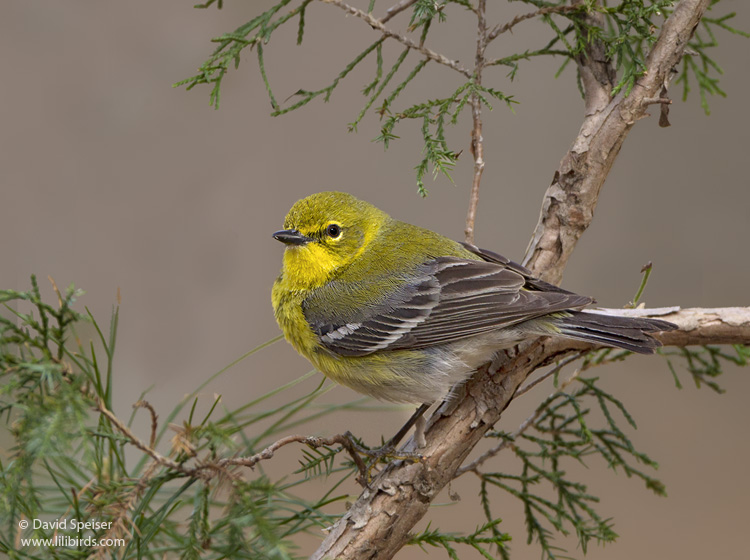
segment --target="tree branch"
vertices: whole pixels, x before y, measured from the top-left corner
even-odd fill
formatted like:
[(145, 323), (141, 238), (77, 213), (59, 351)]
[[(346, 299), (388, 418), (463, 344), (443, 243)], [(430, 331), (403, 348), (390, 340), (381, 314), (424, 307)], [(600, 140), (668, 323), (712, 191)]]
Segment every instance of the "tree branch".
[[(458, 469), (454, 474), (454, 478), (458, 478), (467, 472), (479, 473), (479, 467), (487, 461), (495, 456), (503, 450), (514, 445), (515, 440), (535, 424), (544, 411), (545, 407), (544, 402), (528, 417), (521, 424), (518, 429), (510, 434), (509, 437), (474, 460), (470, 463)], [(535, 380), (534, 385), (539, 381), (545, 379), (554, 372), (558, 372), (568, 363), (580, 358), (580, 354), (574, 354), (574, 355), (561, 361), (550, 373), (546, 373), (539, 380)], [(560, 385), (555, 392), (562, 392), (586, 369), (582, 367), (575, 370), (573, 374)], [(514, 395), (514, 399), (522, 394), (521, 388)], [(524, 393), (529, 389), (532, 384), (531, 383), (522, 389)]]
[(673, 307), (669, 308), (639, 309), (608, 309), (599, 311), (623, 316), (644, 317), (658, 317), (678, 325), (678, 330), (660, 333), (655, 336), (666, 346), (673, 346), (682, 347), (692, 345), (723, 344), (750, 344), (750, 307), (702, 308), (686, 308)]
[[(668, 317), (669, 321), (678, 325), (679, 329), (657, 335), (664, 345), (681, 347), (695, 345), (718, 344), (750, 344), (750, 308), (681, 309), (675, 308), (625, 310), (621, 309), (602, 309), (596, 311), (613, 315), (639, 317)], [(478, 469), (482, 464), (513, 444), (516, 439), (535, 423), (543, 411), (543, 406), (535, 410), (509, 437), (474, 460), (456, 471), (455, 478), (469, 472), (479, 473)], [(595, 345), (581, 343), (579, 351), (557, 363), (555, 367), (517, 390), (513, 398), (518, 398), (549, 377), (558, 373), (567, 365), (577, 360), (588, 351), (595, 349)], [(561, 392), (584, 371), (610, 363), (607, 359), (603, 361), (587, 361), (559, 386), (554, 392)], [(570, 341), (563, 341), (563, 346), (570, 346)]]
[(471, 73), (457, 62), (416, 43), (409, 38), (397, 32), (386, 27), (382, 22), (371, 15), (363, 11), (340, 0), (320, 0), (321, 2), (334, 5), (349, 13), (363, 20), (373, 28), (381, 32), (385, 37), (394, 39), (403, 44), (411, 49), (419, 52), (428, 58), (440, 64), (450, 67), (468, 78), (471, 78)]
[[(484, 159), (481, 111), (482, 107), (478, 93), (472, 93), (471, 100), (473, 128), (471, 134), (471, 151), (474, 158), (474, 170), (465, 230), (465, 241), (474, 245), (474, 230), (479, 197), (479, 191), (481, 180), (485, 165)], [(485, 63), (485, 54), (487, 43), (486, 14), (486, 0), (479, 0), (477, 7), (477, 44), (475, 57), (474, 80), (477, 85), (481, 85), (482, 75)]]
[[(593, 44), (586, 56), (579, 57), (578, 62), (586, 96), (586, 116), (572, 148), (563, 158), (545, 195), (539, 220), (526, 253), (524, 264), (547, 281), (559, 284), (566, 264), (579, 238), (591, 223), (601, 187), (628, 133), (636, 121), (644, 116), (650, 100), (659, 96), (663, 85), (668, 81), (671, 69), (679, 62), (686, 46), (708, 5), (710, 0), (681, 0), (662, 27), (659, 38), (647, 59), (647, 71), (636, 83), (628, 96), (621, 92), (610, 100), (612, 79), (609, 65), (602, 57), (599, 47)], [(595, 13), (586, 17), (598, 17)]]
[(347, 451), (359, 470), (364, 484), (368, 469), (357, 451), (366, 452), (358, 448), (350, 433), (338, 434), (327, 438), (316, 436), (290, 435), (280, 439), (271, 444), (261, 451), (249, 457), (231, 457), (215, 460), (201, 461), (195, 466), (187, 466), (164, 456), (154, 449), (157, 427), (157, 416), (152, 406), (147, 401), (139, 401), (132, 406), (136, 408), (146, 408), (151, 412), (152, 422), (151, 439), (148, 445), (139, 438), (112, 412), (106, 406), (100, 397), (97, 401), (97, 410), (108, 419), (115, 429), (121, 433), (130, 443), (153, 459), (153, 465), (159, 465), (180, 473), (186, 476), (202, 478), (211, 478), (214, 474), (225, 472), (230, 467), (246, 467), (253, 468), (261, 461), (271, 459), (277, 450), (292, 443), (302, 443), (314, 448), (336, 445), (340, 445)]
[(387, 9), (385, 14), (379, 21), (384, 24), (399, 13), (407, 9), (417, 2), (417, 0), (400, 0), (399, 2)]
[(348, 432), (343, 434), (339, 434), (326, 438), (315, 436), (291, 435), (280, 439), (268, 446), (264, 450), (249, 457), (233, 457), (221, 459), (217, 461), (203, 463), (193, 469), (196, 474), (204, 470), (222, 471), (229, 467), (236, 466), (253, 467), (261, 461), (271, 459), (277, 450), (291, 443), (302, 443), (314, 448), (336, 445), (340, 445), (347, 451), (360, 472), (362, 483), (366, 483), (366, 474), (368, 470), (359, 454), (351, 434)]
[[(368, 558), (389, 559), (404, 546), (413, 527), (426, 513), (431, 502), (451, 479), (468, 454), (500, 416), (530, 372), (581, 349), (570, 341), (546, 338), (524, 343), (503, 353), (492, 365), (480, 368), (463, 387), (464, 396), (444, 405), (433, 415), (425, 432), (426, 447), (419, 449), (425, 459), (418, 463), (395, 462), (387, 466), (332, 529), (312, 558)], [(573, 147), (563, 160), (545, 197), (541, 214), (524, 263), (548, 281), (559, 282), (568, 259), (581, 235), (591, 222), (600, 189), (629, 130), (644, 113), (647, 105), (644, 100), (657, 97), (672, 68), (680, 59), (687, 43), (710, 0), (681, 0), (662, 27), (659, 37), (647, 61), (647, 73), (639, 79), (627, 98), (621, 93), (611, 100), (611, 68), (606, 60), (598, 57), (596, 44), (590, 47), (590, 56), (579, 58), (586, 96), (586, 116)], [(706, 339), (701, 333), (713, 330), (712, 342), (719, 343), (723, 314), (711, 309), (710, 319), (697, 314), (692, 319), (708, 322), (701, 327), (685, 330), (681, 342)], [(730, 313), (732, 327), (727, 334), (726, 342), (738, 342), (737, 330), (742, 341), (750, 342), (744, 335), (750, 311), (742, 307), (737, 315)], [(690, 315), (686, 309), (684, 318), (677, 310), (664, 317), (678, 323)], [(414, 443), (411, 439), (404, 448), (414, 452)], [(677, 337), (683, 330), (662, 335)]]
[(549, 6), (536, 11), (523, 14), (517, 16), (507, 23), (502, 25), (496, 25), (490, 32), (487, 37), (487, 41), (488, 43), (497, 38), (497, 36), (510, 30), (518, 24), (526, 20), (553, 13), (565, 13), (575, 11), (579, 9), (579, 5), (568, 6), (562, 5), (560, 6)]

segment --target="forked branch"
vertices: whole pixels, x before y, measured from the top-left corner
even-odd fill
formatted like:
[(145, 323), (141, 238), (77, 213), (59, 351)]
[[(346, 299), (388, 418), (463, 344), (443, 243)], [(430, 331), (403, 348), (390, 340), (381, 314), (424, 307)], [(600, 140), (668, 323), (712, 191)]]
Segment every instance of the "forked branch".
[(622, 91), (611, 99), (612, 74), (608, 64), (602, 57), (596, 44), (592, 45), (589, 55), (579, 57), (578, 62), (586, 95), (586, 116), (570, 151), (564, 156), (544, 197), (540, 217), (526, 253), (524, 264), (547, 281), (559, 284), (564, 268), (580, 237), (591, 223), (601, 188), (628, 133), (637, 120), (644, 116), (648, 106), (668, 82), (673, 68), (678, 64), (686, 46), (708, 5), (710, 0), (681, 0), (662, 27), (659, 37), (647, 59), (647, 70), (635, 84), (628, 96)]

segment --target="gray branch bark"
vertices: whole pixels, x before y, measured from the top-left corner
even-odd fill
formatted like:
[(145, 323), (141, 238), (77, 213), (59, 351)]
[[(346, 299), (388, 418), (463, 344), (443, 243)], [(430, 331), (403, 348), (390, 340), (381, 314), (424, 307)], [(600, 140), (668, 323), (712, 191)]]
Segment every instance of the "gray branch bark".
[[(532, 371), (580, 349), (581, 345), (555, 339), (540, 339), (504, 352), (497, 362), (479, 369), (465, 387), (464, 395), (434, 414), (425, 432), (427, 446), (418, 450), (425, 457), (421, 463), (395, 462), (384, 469), (343, 517), (336, 523), (312, 558), (363, 559), (391, 559), (406, 543), (413, 527), (426, 513), (431, 502), (449, 482), (472, 449), (498, 420), (519, 386)], [(585, 89), (586, 111), (584, 121), (571, 149), (563, 159), (545, 196), (540, 217), (524, 261), (536, 275), (559, 284), (566, 264), (579, 238), (591, 222), (600, 190), (625, 138), (635, 122), (644, 115), (650, 100), (658, 96), (707, 7), (709, 0), (681, 0), (662, 28), (659, 38), (647, 60), (648, 71), (637, 83), (627, 98), (622, 93), (611, 99), (613, 73), (598, 45), (594, 44), (578, 61)], [(734, 308), (730, 310), (671, 310), (661, 316), (680, 325), (679, 331), (663, 334), (664, 344), (750, 343), (750, 308)], [(414, 443), (410, 441), (405, 448), (414, 451)]]
[(562, 160), (544, 197), (540, 217), (526, 253), (524, 264), (548, 281), (557, 284), (561, 281), (564, 268), (580, 237), (592, 221), (600, 190), (628, 133), (637, 120), (644, 116), (653, 99), (659, 97), (663, 85), (669, 81), (671, 71), (680, 60), (685, 48), (708, 5), (710, 0), (681, 0), (663, 26), (659, 38), (647, 60), (647, 72), (636, 83), (627, 98), (622, 91), (612, 99), (612, 70), (602, 58), (601, 46), (594, 44), (577, 61), (582, 78), (586, 101), (586, 116), (572, 147)]

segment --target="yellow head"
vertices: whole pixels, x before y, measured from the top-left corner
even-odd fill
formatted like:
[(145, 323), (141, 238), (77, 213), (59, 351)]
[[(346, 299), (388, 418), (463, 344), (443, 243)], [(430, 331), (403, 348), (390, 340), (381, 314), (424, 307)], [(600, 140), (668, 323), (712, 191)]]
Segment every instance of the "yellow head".
[(381, 228), (391, 218), (378, 208), (347, 193), (335, 192), (322, 192), (307, 197), (295, 203), (286, 217), (283, 230), (274, 233), (273, 237), (286, 245), (284, 256), (284, 276), (289, 288), (303, 290), (319, 287), (327, 282), (338, 272), (342, 271), (359, 257)]

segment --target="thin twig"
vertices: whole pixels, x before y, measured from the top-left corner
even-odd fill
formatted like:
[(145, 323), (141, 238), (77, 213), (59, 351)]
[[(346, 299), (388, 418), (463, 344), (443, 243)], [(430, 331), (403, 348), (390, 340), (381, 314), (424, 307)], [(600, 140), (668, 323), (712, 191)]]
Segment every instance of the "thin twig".
[[(355, 442), (352, 434), (349, 431), (326, 438), (315, 436), (291, 435), (280, 439), (270, 445), (260, 452), (250, 457), (238, 457), (226, 458), (216, 461), (199, 465), (192, 470), (191, 475), (200, 476), (200, 471), (210, 470), (224, 472), (227, 466), (243, 466), (252, 468), (261, 461), (272, 458), (277, 450), (291, 443), (303, 443), (314, 448), (325, 446), (340, 445), (345, 449), (354, 462), (361, 475), (357, 480), (364, 487), (369, 485), (370, 471), (375, 462), (369, 467), (365, 464), (360, 454), (372, 454), (370, 450), (360, 448)], [(406, 454), (389, 454), (388, 456), (399, 459), (415, 459), (416, 455), (410, 453)]]
[(382, 22), (369, 14), (340, 0), (320, 0), (321, 2), (334, 5), (349, 13), (358, 17), (380, 32), (386, 37), (395, 39), (409, 48), (419, 52), (428, 58), (443, 65), (447, 66), (460, 73), (466, 77), (471, 79), (471, 73), (456, 61), (448, 58), (441, 54), (419, 45), (407, 37), (399, 33), (384, 26)]
[(240, 466), (253, 467), (262, 460), (266, 460), (272, 458), (277, 450), (291, 443), (303, 443), (315, 448), (323, 446), (337, 445), (342, 445), (350, 454), (360, 470), (367, 470), (361, 458), (357, 453), (353, 443), (351, 434), (347, 433), (343, 434), (337, 434), (328, 438), (314, 436), (292, 435), (282, 438), (273, 443), (258, 453), (249, 457), (235, 457), (222, 459), (213, 464), (200, 465), (199, 469), (210, 468), (222, 468), (228, 466)]
[(148, 455), (159, 464), (168, 468), (176, 470), (184, 474), (189, 475), (189, 469), (184, 468), (184, 466), (160, 454), (151, 447), (141, 440), (109, 410), (105, 406), (103, 401), (99, 399), (97, 405), (97, 410), (106, 417), (107, 417), (115, 428), (130, 441), (130, 443)]
[(155, 410), (152, 405), (148, 402), (144, 400), (140, 400), (134, 404), (133, 403), (133, 408), (145, 408), (149, 411), (151, 418), (151, 434), (149, 442), (149, 445), (152, 449), (155, 444), (157, 435), (158, 423), (158, 416)]
[(650, 97), (648, 98), (644, 98), (642, 102), (644, 105), (659, 104), (672, 104), (672, 100), (668, 98), (658, 97)]
[(508, 31), (518, 24), (526, 20), (552, 13), (566, 13), (580, 10), (580, 6), (568, 6), (562, 5), (560, 6), (551, 6), (540, 9), (536, 11), (523, 14), (517, 16), (509, 22), (505, 24), (495, 26), (490, 32), (487, 37), (487, 41), (488, 43), (495, 39), (499, 35)]
[(513, 397), (515, 399), (530, 391), (533, 388), (551, 376), (557, 374), (566, 366), (580, 358), (583, 352), (581, 352), (568, 357), (560, 361), (555, 367), (544, 373), (544, 374), (523, 386), (518, 388)]
[(528, 51), (505, 57), (490, 60), (485, 63), (485, 67), (500, 65), (506, 65), (512, 67), (514, 62), (520, 60), (528, 60), (532, 57), (539, 56), (545, 56), (547, 55), (572, 57), (569, 51), (558, 49), (545, 48), (533, 51)]
[[(362, 484), (366, 484), (368, 469), (358, 452), (367, 452), (356, 447), (351, 433), (339, 434), (326, 438), (311, 436), (293, 435), (285, 437), (273, 443), (260, 452), (250, 457), (232, 457), (203, 463), (191, 468), (186, 467), (162, 455), (140, 439), (109, 410), (105, 406), (103, 401), (99, 399), (97, 405), (97, 409), (108, 418), (114, 427), (136, 447), (154, 459), (154, 465), (148, 469), (151, 473), (157, 464), (175, 470), (189, 477), (211, 478), (210, 471), (217, 472), (225, 472), (226, 467), (233, 466), (244, 466), (252, 468), (260, 461), (270, 459), (279, 448), (294, 442), (301, 442), (313, 447), (327, 446), (337, 444), (342, 445), (353, 459), (362, 476)], [(139, 401), (135, 406), (143, 406), (153, 410)], [(154, 431), (152, 423), (152, 441)]]
[(396, 4), (387, 9), (385, 15), (379, 19), (380, 23), (384, 24), (392, 18), (401, 12), (407, 9), (411, 6), (417, 2), (417, 0), (401, 0)]
[(48, 279), (51, 284), (56, 295), (58, 300), (58, 305), (61, 309), (63, 305), (63, 298), (59, 289), (55, 281), (50, 274), (49, 276), (48, 274)]
[[(483, 154), (483, 144), (481, 110), (481, 100), (475, 91), (471, 96), (471, 101), (473, 126), (471, 136), (471, 149), (474, 160), (474, 170), (468, 211), (466, 220), (465, 239), (467, 243), (474, 244), (474, 231), (479, 198), (479, 192), (481, 180), (485, 165)], [(481, 85), (482, 72), (485, 64), (485, 54), (487, 43), (486, 20), (486, 0), (479, 0), (477, 7), (477, 45), (475, 58), (474, 79), (476, 85)]]

